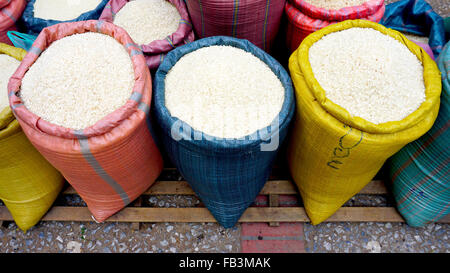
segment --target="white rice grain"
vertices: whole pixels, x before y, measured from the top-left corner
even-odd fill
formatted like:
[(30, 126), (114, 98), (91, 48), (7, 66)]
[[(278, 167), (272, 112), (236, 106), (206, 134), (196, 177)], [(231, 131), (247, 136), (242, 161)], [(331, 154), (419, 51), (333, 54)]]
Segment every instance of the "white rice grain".
[(314, 6), (325, 9), (332, 10), (337, 10), (346, 7), (358, 6), (363, 4), (369, 0), (304, 0)]
[(134, 85), (134, 71), (131, 59), (124, 46), (111, 37), (103, 34), (89, 32), (69, 36), (53, 42), (40, 56), (30, 68), (22, 80), (21, 95), (25, 106), (32, 112), (47, 121), (64, 127), (78, 130), (91, 126), (104, 117), (124, 105), (130, 96)]
[(101, 2), (103, 0), (36, 0), (34, 7), (34, 17), (39, 18), (46, 20), (56, 20), (65, 21), (74, 19), (78, 17), (82, 14), (95, 9)]
[(359, 117), (376, 124), (392, 121), (402, 120), (416, 110), (425, 100), (425, 89), (423, 75), (423, 65), (415, 55), (404, 45), (395, 39), (376, 30), (368, 28), (353, 28), (332, 33), (325, 36), (310, 47), (309, 52), (309, 60), (315, 77), (326, 93), (327, 98), (346, 109), (351, 115)]
[(165, 104), (172, 116), (179, 118), (195, 129), (215, 137), (228, 138), (238, 138), (246, 136), (270, 125), (281, 110), (284, 99), (284, 87), (278, 78), (266, 64), (249, 52), (230, 46), (209, 46), (196, 50), (180, 58), (167, 75), (165, 81)]
[(148, 44), (155, 40), (161, 40), (174, 33), (178, 28), (181, 17), (176, 7), (166, 0), (137, 0), (128, 2), (115, 16), (114, 23), (126, 30), (137, 44)]
[(20, 62), (14, 58), (6, 54), (0, 54), (0, 109), (0, 113), (4, 108), (9, 107), (8, 91), (7, 88), (10, 77), (12, 76), (20, 64)]

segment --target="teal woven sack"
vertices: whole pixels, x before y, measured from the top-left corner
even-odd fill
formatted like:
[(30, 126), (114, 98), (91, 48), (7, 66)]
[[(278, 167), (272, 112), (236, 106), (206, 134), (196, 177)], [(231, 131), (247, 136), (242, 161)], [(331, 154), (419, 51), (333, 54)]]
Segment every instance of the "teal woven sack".
[(7, 34), (8, 37), (11, 41), (15, 47), (24, 49), (24, 50), (28, 51), (31, 47), (37, 37), (36, 35), (33, 35), (22, 33), (15, 31), (8, 31)]
[[(269, 177), (280, 146), (286, 138), (289, 126), (295, 111), (295, 101), (292, 84), (289, 74), (278, 62), (265, 52), (248, 41), (231, 37), (219, 36), (215, 36), (201, 39), (170, 51), (158, 69), (155, 76), (153, 94), (153, 109), (159, 129), (159, 135), (168, 156), (201, 200), (219, 223), (226, 228), (231, 228), (236, 224), (244, 212), (253, 202), (262, 189)], [(186, 123), (171, 115), (165, 104), (165, 79), (168, 72), (183, 56), (201, 48), (215, 45), (232, 46), (251, 53), (265, 63), (279, 79), (283, 86), (285, 91), (284, 103), (280, 112), (270, 126), (239, 139), (226, 139), (216, 138), (194, 129)]]
[(450, 43), (447, 43), (437, 60), (439, 68), (442, 74), (443, 88), (441, 98), (441, 104), (439, 114), (431, 130), (419, 139), (407, 145), (389, 160), (391, 181), (393, 182), (393, 192), (397, 205), (397, 209), (410, 226), (421, 227), (428, 223), (437, 221), (450, 213)]

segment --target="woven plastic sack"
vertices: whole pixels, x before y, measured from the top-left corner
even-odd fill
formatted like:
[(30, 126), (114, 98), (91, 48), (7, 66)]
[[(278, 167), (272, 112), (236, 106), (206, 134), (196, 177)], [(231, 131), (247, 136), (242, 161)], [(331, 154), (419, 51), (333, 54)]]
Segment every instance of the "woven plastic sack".
[(12, 45), (11, 41), (8, 39), (7, 34), (8, 31), (13, 31), (17, 30), (16, 22), (21, 16), (25, 8), (26, 4), (26, 0), (0, 0), (0, 43), (5, 43), (9, 45)]
[[(140, 49), (135, 47), (129, 35), (122, 29), (110, 23), (100, 21), (91, 20), (79, 22), (62, 23), (43, 29), (30, 50), (23, 60), (21, 65), (11, 79), (9, 88), (12, 92), (10, 102), (17, 118), (25, 133), (32, 143), (50, 163), (58, 169), (83, 199), (97, 221), (101, 222), (120, 210), (140, 195), (153, 183), (160, 173), (163, 165), (161, 156), (153, 140), (149, 116), (152, 92), (152, 84), (149, 71), (146, 65), (144, 56)], [(28, 110), (16, 92), (20, 91), (21, 82), (28, 69), (45, 49), (54, 41), (73, 34), (87, 32), (96, 32), (111, 36), (124, 45), (132, 60), (136, 80), (131, 96), (125, 104), (93, 125), (83, 130), (75, 130), (66, 128), (47, 122)]]
[(47, 20), (39, 18), (34, 17), (34, 5), (37, 0), (30, 0), (26, 6), (21, 19), (22, 20), (28, 34), (32, 34), (37, 35), (46, 27), (65, 22), (73, 22), (89, 20), (97, 20), (100, 16), (104, 8), (108, 1), (109, 0), (102, 0), (100, 4), (93, 10), (86, 12), (82, 14), (78, 17), (74, 19), (65, 21), (53, 20)]
[(186, 2), (197, 37), (203, 38), (214, 36), (229, 36), (242, 39), (246, 39), (267, 52), (270, 52), (272, 46), (279, 29), (280, 23), (282, 17), (285, 0), (248, 0), (244, 1), (228, 0), (187, 0)]
[(15, 47), (24, 49), (24, 50), (28, 51), (31, 47), (37, 37), (37, 35), (32, 35), (15, 31), (8, 31), (7, 35), (10, 40)]
[[(363, 15), (369, 14), (365, 17), (362, 16), (354, 19), (363, 19), (375, 22), (379, 22), (383, 17), (385, 10), (384, 1), (367, 2), (366, 4), (372, 3), (370, 10), (365, 6), (352, 7), (342, 10), (334, 11), (338, 13), (331, 17), (330, 21), (325, 18), (318, 18), (310, 17), (307, 13), (314, 13), (313, 11), (318, 8), (313, 9), (313, 6), (303, 1), (297, 1), (296, 4), (292, 4), (288, 1), (285, 6), (285, 10), (288, 20), (286, 38), (287, 45), (290, 52), (294, 52), (305, 38), (310, 34), (327, 26), (340, 22), (339, 20), (335, 20), (334, 18), (339, 18), (338, 14), (344, 17), (342, 18), (357, 16), (357, 12), (359, 9), (364, 10)], [(333, 10), (329, 10), (330, 14), (334, 14)], [(297, 7), (299, 6), (303, 8), (300, 11)], [(343, 16), (347, 12), (348, 12), (348, 16)], [(318, 10), (325, 12), (322, 8)], [(379, 10), (374, 10), (377, 6)], [(368, 14), (373, 11), (375, 13)], [(302, 3), (301, 6), (298, 2)]]
[[(255, 199), (268, 179), (275, 158), (279, 147), (286, 137), (289, 124), (294, 112), (294, 99), (292, 84), (288, 74), (278, 62), (263, 51), (247, 41), (229, 37), (217, 36), (199, 40), (171, 51), (156, 72), (154, 98), (156, 118), (160, 127), (162, 141), (169, 157), (196, 193), (220, 224), (226, 228), (233, 227), (247, 208)], [(182, 56), (203, 47), (212, 45), (226, 45), (236, 47), (251, 53), (266, 63), (281, 81), (285, 89), (285, 100), (279, 114), (272, 124), (267, 127), (241, 139), (222, 139), (213, 137), (196, 130), (177, 118), (171, 116), (165, 105), (165, 77), (168, 72)]]
[(421, 36), (425, 36), (429, 37), (429, 45), (433, 51), (435, 59), (439, 56), (439, 54), (446, 43), (445, 36), (445, 31), (443, 18), (433, 10), (431, 6), (424, 0), (403, 0), (392, 3), (386, 6), (386, 11), (380, 23), (387, 27), (403, 32), (406, 32)]
[[(424, 50), (404, 37), (401, 33), (386, 28), (379, 24), (364, 20), (348, 20), (327, 27), (308, 36), (291, 56), (289, 62), (289, 68), (294, 85), (297, 102), (297, 111), (295, 115), (293, 129), (291, 133), (288, 151), (288, 161), (291, 174), (299, 189), (307, 213), (313, 224), (318, 224), (325, 220), (337, 211), (342, 205), (370, 182), (383, 165), (386, 160), (408, 143), (417, 139), (428, 131), (432, 126), (436, 118), (439, 108), (441, 89), (440, 73), (435, 63)], [(317, 41), (327, 34), (353, 27), (372, 28), (394, 38), (409, 48), (423, 64), (426, 99), (418, 109), (402, 120), (376, 124), (367, 121), (359, 117), (352, 117), (347, 110), (327, 99), (324, 91), (315, 78), (309, 60), (309, 48)]]
[(418, 45), (423, 48), (432, 59), (435, 60), (433, 51), (431, 49), (429, 45), (418, 41), (412, 40), (410, 41), (412, 41)]
[[(139, 45), (145, 56), (147, 61), (147, 64), (151, 70), (156, 70), (168, 52), (177, 47), (192, 42), (195, 38), (194, 33), (187, 9), (186, 10), (186, 5), (183, 0), (166, 0), (173, 4), (177, 9), (181, 17), (180, 23), (178, 29), (172, 34), (161, 40), (157, 40), (145, 45)], [(104, 20), (113, 23), (115, 15), (131, 0), (110, 0), (100, 16), (100, 20)]]
[(300, 10), (304, 14), (312, 18), (319, 19), (327, 21), (342, 21), (352, 19), (359, 19), (367, 17), (372, 15), (378, 12), (384, 5), (384, 0), (370, 0), (360, 5), (356, 6), (346, 7), (336, 10), (330, 10), (314, 6), (307, 1), (309, 0), (288, 0), (296, 9)]
[(441, 104), (439, 114), (431, 130), (419, 139), (407, 145), (392, 157), (389, 161), (389, 171), (392, 182), (393, 194), (397, 204), (397, 209), (409, 225), (416, 227), (421, 227), (431, 222), (437, 221), (450, 213), (450, 97), (450, 43), (446, 44), (437, 61), (442, 74), (443, 91), (441, 97)]
[[(14, 116), (10, 108), (0, 109), (0, 198), (10, 212), (18, 227), (24, 231), (35, 225), (49, 209), (55, 200), (62, 188), (64, 183), (62, 175), (46, 161), (32, 145), (26, 137)], [(0, 43), (0, 54), (6, 54), (19, 60), (22, 60), (26, 53), (24, 50), (16, 48)]]

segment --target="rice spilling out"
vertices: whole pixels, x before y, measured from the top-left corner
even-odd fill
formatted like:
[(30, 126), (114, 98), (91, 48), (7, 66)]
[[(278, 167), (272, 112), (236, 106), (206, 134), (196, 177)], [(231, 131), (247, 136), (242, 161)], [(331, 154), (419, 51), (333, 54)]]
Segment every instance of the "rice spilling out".
[(7, 88), (10, 77), (11, 77), (19, 66), (20, 62), (14, 58), (6, 54), (0, 54), (0, 93), (1, 91), (0, 98), (0, 113), (4, 108), (9, 107), (8, 90)]
[(34, 17), (39, 18), (46, 20), (54, 20), (65, 21), (75, 19), (84, 13), (88, 12), (95, 9), (101, 2), (103, 0), (36, 0), (34, 6)]
[(357, 116), (376, 124), (402, 120), (419, 108), (426, 98), (422, 64), (416, 56), (404, 45), (395, 39), (376, 30), (369, 28), (351, 28), (346, 30), (328, 34), (311, 46), (309, 50), (309, 60), (315, 77), (325, 91), (327, 98), (344, 108), (353, 116)]
[(165, 104), (171, 115), (185, 122), (195, 129), (215, 137), (228, 138), (240, 138), (251, 134), (270, 125), (281, 110), (284, 100), (284, 88), (280, 80), (267, 65), (254, 55), (241, 49), (230, 46), (211, 46), (198, 49), (183, 56), (172, 68), (167, 75), (165, 81)]
[(138, 44), (148, 44), (156, 40), (161, 40), (174, 33), (178, 28), (181, 18), (181, 17), (176, 7), (166, 0), (135, 0), (127, 3), (114, 17), (114, 24), (118, 25), (126, 30), (137, 45)]
[(332, 10), (336, 10), (347, 7), (358, 6), (363, 4), (369, 0), (305, 0), (305, 1), (314, 6), (325, 9)]
[(54, 124), (73, 129), (83, 129), (92, 125), (107, 115), (124, 105), (130, 96), (134, 85), (134, 68), (130, 57), (124, 46), (111, 37), (100, 33), (87, 32), (82, 34), (76, 34), (68, 36), (54, 42), (44, 51), (30, 68), (23, 78), (20, 94), (25, 106), (31, 111), (43, 119)]

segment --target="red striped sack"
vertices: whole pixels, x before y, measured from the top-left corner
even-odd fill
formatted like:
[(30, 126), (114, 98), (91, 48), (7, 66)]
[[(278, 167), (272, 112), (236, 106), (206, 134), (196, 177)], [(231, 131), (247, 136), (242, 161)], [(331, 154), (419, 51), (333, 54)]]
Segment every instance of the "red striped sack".
[(306, 0), (289, 0), (296, 9), (300, 10), (304, 14), (312, 18), (320, 19), (328, 21), (342, 21), (352, 19), (358, 19), (365, 18), (374, 14), (378, 12), (384, 5), (384, 0), (369, 0), (361, 5), (357, 6), (345, 7), (338, 10), (329, 10), (322, 8), (317, 7), (311, 4)]
[[(17, 70), (10, 80), (8, 87), (10, 105), (26, 136), (37, 149), (54, 167), (58, 169), (84, 200), (97, 221), (102, 222), (126, 206), (150, 187), (162, 170), (163, 162), (159, 151), (152, 137), (152, 130), (150, 126), (149, 113), (152, 94), (152, 81), (142, 51), (134, 44), (127, 32), (111, 23), (93, 20), (57, 24), (43, 29), (30, 49)], [(73, 34), (86, 32), (99, 32), (113, 37), (124, 46), (131, 56), (136, 79), (132, 94), (126, 104), (88, 128), (77, 131), (47, 122), (28, 110), (23, 103), (20, 96), (21, 81), (29, 68), (38, 58), (40, 54), (55, 41)]]
[(203, 38), (213, 36), (229, 36), (247, 40), (269, 53), (274, 40), (278, 32), (285, 2), (285, 0), (187, 0), (186, 2), (197, 36)]
[[(147, 64), (150, 69), (156, 70), (168, 52), (177, 47), (194, 41), (195, 39), (194, 33), (187, 9), (183, 0), (166, 0), (173, 4), (177, 9), (181, 17), (180, 23), (177, 31), (167, 37), (163, 40), (156, 40), (146, 45), (139, 45), (146, 58)], [(99, 20), (103, 20), (112, 23), (114, 20), (114, 16), (131, 0), (110, 0), (105, 7), (101, 15)]]
[[(300, 10), (296, 6), (300, 6), (311, 5), (302, 0), (294, 0), (297, 2), (301, 2), (301, 5), (299, 3), (293, 4), (286, 2), (285, 8), (285, 12), (287, 15), (288, 21), (286, 39), (287, 46), (291, 53), (296, 50), (303, 40), (305, 38), (310, 34), (327, 26), (333, 24), (340, 22), (339, 20), (328, 20), (315, 18), (308, 16), (305, 12), (311, 13), (311, 10), (316, 10), (327, 11), (320, 8)], [(363, 19), (375, 22), (379, 22), (383, 17), (385, 10), (384, 1), (382, 1), (381, 5), (378, 5), (379, 9), (375, 11), (376, 12), (365, 17), (355, 18), (357, 19)], [(360, 12), (356, 12), (360, 6), (354, 7), (337, 10), (329, 10), (331, 14), (335, 14), (329, 17), (334, 18), (340, 17), (332, 12), (339, 12), (343, 13), (346, 9), (350, 10), (353, 8), (353, 13), (344, 12), (345, 16), (341, 14), (341, 18), (352, 18)], [(366, 8), (365, 12), (359, 14), (366, 14), (370, 11)], [(377, 5), (373, 5), (375, 8)], [(373, 9), (369, 10), (373, 12)]]
[(26, 4), (26, 0), (0, 0), (0, 42), (5, 44), (13, 45), (7, 36), (7, 31), (16, 31), (17, 29), (15, 23), (21, 16), (25, 8)]

